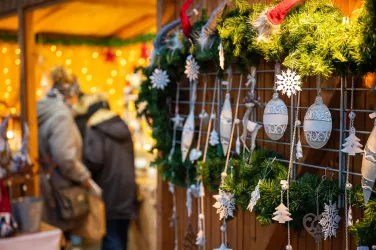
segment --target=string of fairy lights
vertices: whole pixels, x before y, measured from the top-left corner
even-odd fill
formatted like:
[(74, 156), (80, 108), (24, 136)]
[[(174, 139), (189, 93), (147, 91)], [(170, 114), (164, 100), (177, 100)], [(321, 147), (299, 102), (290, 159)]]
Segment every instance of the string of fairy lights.
[[(140, 43), (121, 47), (111, 47), (80, 45), (36, 44), (35, 56), (34, 60), (36, 61), (35, 74), (36, 87), (35, 92), (37, 101), (43, 97), (51, 87), (51, 81), (49, 77), (49, 73), (52, 68), (57, 65), (62, 65), (67, 69), (68, 73), (76, 75), (79, 81), (81, 90), (85, 93), (90, 94), (94, 94), (98, 92), (108, 92), (111, 109), (126, 119), (129, 125), (134, 132), (134, 137), (142, 137), (135, 141), (135, 149), (140, 150), (151, 149), (153, 142), (150, 129), (145, 121), (137, 119), (134, 101), (138, 93), (138, 88), (141, 82), (141, 73), (134, 73), (134, 69), (139, 66), (145, 66), (148, 61), (151, 48), (151, 43)], [(11, 148), (20, 148), (21, 128), (19, 120), (20, 110), (19, 90), (20, 86), (19, 82), (19, 66), (21, 62), (19, 56), (21, 52), (16, 42), (0, 42), (0, 116), (3, 117), (11, 113), (13, 117), (10, 122), (9, 126), (8, 137), (11, 141)], [(144, 161), (139, 161), (140, 165), (144, 165)]]

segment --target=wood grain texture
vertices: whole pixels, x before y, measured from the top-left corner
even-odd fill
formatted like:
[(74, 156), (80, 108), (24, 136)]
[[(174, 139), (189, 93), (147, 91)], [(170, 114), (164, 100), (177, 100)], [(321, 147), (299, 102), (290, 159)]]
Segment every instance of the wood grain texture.
[[(235, 250), (284, 250), (287, 243), (287, 230), (283, 225), (275, 224), (265, 227), (260, 226), (256, 219), (255, 214), (248, 211), (238, 211), (236, 218), (228, 222), (228, 235), (229, 247)], [(213, 193), (206, 190), (205, 205), (205, 216), (207, 241), (206, 249), (210, 250), (220, 246), (221, 241), (219, 217), (213, 207), (214, 201), (212, 197)], [(329, 152), (324, 150), (311, 150), (307, 148), (303, 148), (305, 163), (326, 166), (331, 168), (338, 169), (339, 165), (338, 153)], [(304, 231), (299, 232), (292, 232), (291, 242), (294, 250), (316, 250), (317, 246), (311, 236)], [(375, 109), (376, 92), (355, 91), (354, 103), (354, 109)], [(320, 244), (320, 250), (344, 250), (345, 246), (344, 221), (345, 216), (342, 212), (341, 226), (336, 239), (326, 241)], [(187, 226), (186, 222), (185, 191), (177, 193), (180, 237), (178, 241), (182, 242), (182, 236)], [(334, 4), (342, 10), (345, 15), (350, 15), (353, 11), (361, 6), (361, 0), (333, 0)], [(368, 113), (358, 112), (355, 122), (355, 127), (360, 131), (370, 131), (374, 124), (368, 117)], [(340, 91), (323, 91), (322, 96), (330, 108), (340, 108)], [(257, 88), (273, 88), (273, 73), (257, 73)], [(262, 147), (274, 150), (282, 153), (285, 159), (288, 159), (289, 147), (267, 142), (257, 143)], [(314, 102), (317, 92), (313, 91), (303, 91), (301, 97), (301, 106), (308, 107)], [(221, 1), (217, 0), (194, 0), (192, 6), (200, 2), (202, 8), (206, 8), (210, 14)], [(339, 132), (333, 131), (331, 138), (325, 148), (339, 149)], [(269, 90), (256, 90), (256, 95), (260, 97), (261, 101), (265, 102), (270, 101), (273, 91)], [(325, 171), (304, 167), (296, 167), (298, 177), (308, 171), (322, 176)], [(322, 87), (335, 88), (340, 88), (340, 79), (333, 78), (322, 82)], [(361, 163), (361, 156), (357, 156), (352, 160), (350, 171), (360, 173)], [(340, 122), (338, 111), (332, 111), (333, 121), (333, 128), (339, 128)], [(175, 18), (179, 18), (179, 10), (185, 0), (175, 0)], [(273, 64), (263, 62), (259, 65), (258, 70), (275, 69)], [(314, 76), (306, 81), (304, 87), (316, 88), (316, 82)], [(257, 109), (254, 114), (257, 121), (262, 121), (263, 109)], [(164, 241), (168, 240), (172, 241), (172, 230), (162, 233)], [(354, 222), (362, 216), (362, 212), (357, 209), (353, 209)], [(288, 127), (284, 136), (280, 141), (289, 142), (290, 134), (290, 128)], [(258, 139), (267, 140), (267, 135), (263, 131), (258, 133)], [(172, 244), (160, 246), (159, 250), (172, 250)], [(231, 102), (235, 103), (237, 91), (233, 90), (231, 96)], [(350, 182), (360, 184), (360, 178), (352, 176)], [(209, 77), (208, 87), (214, 87), (214, 77)], [(299, 118), (303, 121), (306, 110), (301, 108)], [(307, 145), (302, 128), (300, 132), (303, 145)], [(170, 199), (165, 194), (166, 200), (158, 200), (163, 204), (170, 204)], [(356, 243), (352, 238), (350, 242), (351, 250), (356, 249)], [(186, 114), (189, 106), (185, 104), (179, 108)], [(368, 136), (359, 134), (361, 141), (364, 145)], [(361, 79), (356, 82), (356, 87), (363, 87), (364, 83)], [(234, 78), (233, 87), (238, 86), (238, 76)], [(350, 102), (350, 91), (345, 98), (349, 107)], [(196, 116), (201, 109), (201, 105), (196, 105)], [(210, 101), (212, 93), (208, 92), (206, 99)], [(243, 115), (244, 109), (239, 109), (239, 118)], [(290, 100), (284, 97), (285, 104), (290, 105)], [(203, 86), (203, 81), (199, 81), (199, 88)], [(226, 92), (222, 91), (222, 102)], [(201, 102), (201, 94), (199, 90), (198, 95)], [(202, 131), (207, 131), (205, 124)], [(190, 85), (184, 83), (184, 88)], [(339, 178), (337, 174), (332, 178)], [(166, 219), (160, 221), (168, 223)], [(167, 227), (160, 225), (161, 229)], [(195, 124), (198, 128), (198, 120)], [(210, 110), (208, 105), (206, 111)]]

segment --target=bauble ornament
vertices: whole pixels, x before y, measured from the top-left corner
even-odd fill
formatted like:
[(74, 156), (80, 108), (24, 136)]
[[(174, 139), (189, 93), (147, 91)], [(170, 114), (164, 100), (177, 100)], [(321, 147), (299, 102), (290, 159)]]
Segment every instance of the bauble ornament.
[(312, 147), (317, 149), (325, 146), (329, 139), (331, 134), (332, 126), (332, 119), (331, 114), (327, 106), (323, 102), (322, 98), (319, 94), (316, 98), (315, 103), (310, 106), (307, 111), (305, 115), (303, 128), (305, 137), (308, 144)]
[(269, 138), (273, 140), (277, 140), (281, 138), (284, 134), (287, 127), (288, 121), (288, 112), (286, 104), (280, 99), (278, 93), (274, 93), (272, 99), (267, 104), (264, 111), (263, 120), (265, 131)]

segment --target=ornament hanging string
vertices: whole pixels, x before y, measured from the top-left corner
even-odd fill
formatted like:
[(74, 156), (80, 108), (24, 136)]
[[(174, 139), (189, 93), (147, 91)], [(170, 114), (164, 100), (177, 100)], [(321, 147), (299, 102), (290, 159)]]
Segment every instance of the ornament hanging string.
[(172, 146), (171, 150), (169, 154), (169, 161), (171, 161), (173, 155), (175, 150), (176, 144), (176, 140), (177, 126), (178, 128), (180, 121), (178, 120), (180, 119), (179, 112), (179, 105), (180, 87), (180, 82), (177, 82), (176, 100), (175, 109), (175, 118), (173, 119), (178, 119), (174, 121), (173, 133), (173, 137)]
[(273, 86), (274, 92), (277, 92), (277, 84), (278, 78), (277, 80), (277, 75), (281, 74), (281, 64), (278, 62), (276, 62), (275, 65), (274, 83), (274, 88)]
[(216, 101), (216, 94), (219, 83), (218, 85), (218, 79), (215, 80), (214, 92), (213, 94), (211, 107), (210, 118), (207, 130), (207, 135), (205, 145), (203, 160), (204, 164), (206, 161), (208, 148), (210, 136), (210, 133), (213, 122), (215, 126), (214, 117), (214, 112)]
[(200, 115), (199, 136), (198, 134), (197, 148), (195, 149), (199, 150), (201, 142), (202, 132), (203, 121), (208, 115), (205, 110), (206, 93), (207, 89), (207, 84), (208, 78), (207, 74), (205, 74), (204, 87), (203, 97), (202, 102), (202, 107)]

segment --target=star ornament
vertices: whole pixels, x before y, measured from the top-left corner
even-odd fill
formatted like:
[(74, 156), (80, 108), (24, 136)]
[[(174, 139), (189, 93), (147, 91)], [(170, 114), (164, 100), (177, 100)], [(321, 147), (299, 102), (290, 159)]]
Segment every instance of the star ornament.
[(292, 94), (296, 95), (297, 91), (302, 91), (301, 86), (300, 75), (298, 75), (295, 71), (291, 71), (289, 68), (287, 71), (282, 71), (282, 75), (276, 75), (278, 80), (276, 81), (278, 91), (282, 91), (282, 94), (286, 94), (290, 98)]
[(198, 64), (195, 60), (192, 55), (191, 55), (187, 57), (186, 66), (185, 64), (185, 69), (184, 73), (188, 76), (187, 77), (190, 81), (194, 81), (198, 79), (199, 72), (199, 68), (200, 68)]
[(150, 78), (152, 85), (153, 88), (161, 89), (163, 90), (167, 85), (170, 81), (168, 76), (167, 71), (156, 68), (153, 73), (151, 77), (150, 75)]
[(235, 204), (235, 199), (233, 194), (225, 192), (226, 191), (220, 190), (218, 195), (214, 195), (213, 198), (216, 199), (216, 203), (212, 206), (217, 209), (217, 214), (221, 215), (220, 216), (220, 220), (225, 219), (227, 219), (229, 216), (232, 217), (234, 216)]
[(171, 118), (171, 120), (174, 124), (174, 128), (183, 127), (183, 124), (184, 118), (182, 117), (178, 114), (176, 114), (175, 117)]

